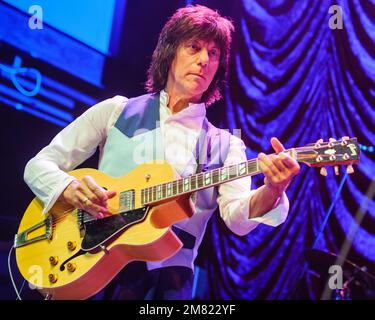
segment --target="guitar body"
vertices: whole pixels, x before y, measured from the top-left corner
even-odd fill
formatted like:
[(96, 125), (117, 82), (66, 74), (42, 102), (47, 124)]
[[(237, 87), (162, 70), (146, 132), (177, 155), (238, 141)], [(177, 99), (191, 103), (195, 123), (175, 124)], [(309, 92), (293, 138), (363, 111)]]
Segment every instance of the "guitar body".
[[(21, 221), (15, 243), (17, 264), (21, 273), (26, 280), (44, 294), (48, 294), (51, 299), (85, 299), (95, 294), (108, 284), (122, 268), (132, 261), (160, 261), (170, 257), (177, 253), (182, 246), (181, 240), (168, 228), (173, 224), (191, 216), (195, 212), (189, 196), (181, 196), (146, 207), (142, 206), (140, 190), (144, 188), (178, 178), (171, 166), (166, 163), (144, 163), (122, 178), (112, 178), (95, 169), (81, 169), (75, 170), (69, 173), (79, 179), (89, 175), (101, 186), (109, 190), (134, 190), (134, 210), (127, 211), (129, 217), (136, 216), (136, 209), (142, 218), (132, 222), (124, 227), (117, 229), (113, 236), (105, 238), (105, 241), (95, 239), (102, 224), (112, 232), (112, 218), (122, 218), (117, 213), (122, 211), (120, 205), (121, 201), (119, 192), (114, 198), (108, 200), (108, 207), (113, 216), (107, 218), (94, 220), (86, 230), (87, 234), (90, 229), (90, 238), (80, 226), (78, 210), (61, 203), (57, 202), (47, 215), (42, 215), (43, 208), (41, 203), (36, 197), (29, 205)], [(81, 247), (85, 238), (87, 243), (86, 248)]]
[[(200, 173), (181, 179), (168, 163), (159, 161), (143, 164), (121, 178), (112, 178), (94, 169), (79, 169), (69, 173), (79, 179), (89, 175), (101, 186), (106, 189), (120, 191), (116, 197), (108, 200), (108, 209), (113, 214), (102, 219), (94, 219), (86, 213), (58, 202), (53, 207), (47, 216), (42, 215), (42, 205), (38, 199), (34, 199), (28, 207), (21, 221), (15, 241), (17, 263), (21, 273), (26, 280), (52, 299), (86, 299), (100, 290), (113, 279), (118, 272), (131, 261), (159, 261), (169, 258), (178, 252), (182, 246), (181, 240), (171, 231), (170, 226), (181, 220), (191, 217), (195, 210), (190, 197), (191, 193), (239, 178), (260, 173), (258, 159), (253, 159), (245, 162)], [(293, 158), (310, 166), (319, 167), (329, 165), (348, 164), (347, 173), (353, 173), (352, 165), (359, 162), (360, 149), (356, 138), (343, 137), (341, 141), (331, 141), (327, 143), (321, 141), (298, 148), (293, 148), (285, 151)]]

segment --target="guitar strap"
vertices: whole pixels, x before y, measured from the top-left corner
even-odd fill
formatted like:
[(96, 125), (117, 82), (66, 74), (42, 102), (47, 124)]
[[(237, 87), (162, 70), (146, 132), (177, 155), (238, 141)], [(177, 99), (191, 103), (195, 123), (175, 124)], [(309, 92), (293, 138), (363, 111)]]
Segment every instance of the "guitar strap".
[(209, 123), (206, 117), (202, 124), (202, 129), (195, 148), (195, 152), (194, 156), (197, 164), (197, 166), (195, 174), (223, 166), (229, 150), (230, 142), (230, 133), (225, 130), (218, 129), (212, 126), (213, 130), (209, 130)]
[[(211, 160), (212, 155), (213, 147), (212, 149), (214, 135), (218, 135), (221, 140), (217, 141), (214, 147), (217, 152), (215, 160), (218, 161), (217, 166), (221, 167), (227, 155), (229, 148), (229, 144), (230, 134), (226, 132), (225, 133), (215, 128), (210, 131), (209, 128), (209, 124), (207, 118), (204, 118), (202, 125), (201, 131), (196, 144), (194, 156), (197, 164), (197, 167), (195, 173), (196, 174), (207, 171), (212, 159)], [(192, 199), (195, 204), (196, 201), (196, 191), (192, 195)], [(229, 141), (224, 141), (226, 139)]]
[[(194, 157), (197, 164), (197, 167), (195, 173), (196, 174), (206, 170), (208, 162), (211, 156), (211, 147), (211, 141), (210, 137), (208, 133), (208, 123), (207, 118), (204, 118), (199, 136), (198, 137), (194, 153)], [(191, 234), (181, 229), (176, 226), (172, 226), (172, 229), (176, 236), (181, 240), (183, 244), (183, 248), (188, 249), (193, 249), (196, 242), (196, 238)], [(192, 192), (191, 198), (194, 204), (196, 204), (196, 196), (197, 192)]]
[(211, 141), (208, 130), (208, 123), (207, 118), (204, 118), (202, 125), (201, 131), (197, 141), (195, 149), (195, 153), (194, 155), (197, 163), (197, 167), (195, 173), (196, 174), (207, 170), (207, 165), (209, 162), (211, 158)]
[[(222, 167), (229, 149), (230, 139), (230, 133), (223, 130), (220, 130), (212, 126), (210, 127), (207, 118), (204, 118), (200, 134), (198, 138), (194, 152), (194, 157), (197, 164), (195, 174), (207, 171), (209, 169), (214, 169), (211, 167)], [(196, 237), (176, 226), (171, 226), (174, 233), (179, 237), (183, 244), (183, 248), (188, 249), (193, 249), (195, 245)], [(197, 192), (192, 192), (191, 198), (194, 204), (196, 204), (197, 198)]]

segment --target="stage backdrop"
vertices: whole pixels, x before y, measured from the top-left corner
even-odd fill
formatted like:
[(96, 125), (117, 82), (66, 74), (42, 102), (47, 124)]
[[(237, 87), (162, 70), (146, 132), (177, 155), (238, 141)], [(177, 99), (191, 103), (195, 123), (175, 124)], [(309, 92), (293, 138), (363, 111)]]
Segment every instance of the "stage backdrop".
[[(228, 88), (226, 92), (226, 119), (222, 126), (242, 129), (242, 137), (248, 147), (248, 158), (256, 157), (258, 152), (272, 152), (269, 141), (272, 136), (278, 137), (287, 147), (300, 146), (322, 138), (326, 141), (329, 137), (356, 136), (363, 147), (361, 161), (353, 175), (348, 176), (342, 167), (340, 176), (335, 176), (330, 169), (326, 178), (319, 175), (319, 170), (302, 166), (301, 172), (294, 180), (287, 193), (290, 200), (290, 213), (285, 223), (277, 228), (261, 225), (247, 236), (239, 237), (229, 232), (217, 214), (211, 223), (205, 240), (204, 263), (209, 278), (205, 298), (226, 299), (257, 299), (320, 298), (320, 286), (315, 287), (316, 277), (311, 277), (305, 264), (304, 251), (313, 248), (344, 254), (352, 237), (348, 258), (361, 266), (367, 266), (372, 273), (375, 260), (374, 159), (373, 146), (374, 142), (375, 50), (375, 2), (366, 0), (330, 1), (244, 1), (236, 2), (231, 15), (236, 25)], [(260, 179), (253, 179), (254, 184), (259, 185)], [(342, 26), (340, 22), (340, 7), (342, 11)]]
[[(46, 22), (43, 30), (29, 30), (27, 22), (30, 17), (24, 12), (12, 9), (9, 4), (19, 1), (8, 0), (0, 3), (1, 64), (7, 67), (22, 61), (22, 66), (38, 69), (43, 75), (43, 88), (34, 98), (24, 97), (14, 86), (7, 72), (2, 71), (0, 79), (0, 108), (2, 147), (8, 153), (2, 157), (3, 181), (1, 193), (4, 199), (0, 213), (0, 279), (0, 299), (15, 299), (6, 266), (6, 258), (20, 219), (33, 195), (23, 181), (23, 170), (26, 162), (51, 140), (65, 122), (46, 122), (46, 113), (54, 111), (53, 116), (64, 115), (69, 122), (95, 102), (117, 94), (130, 97), (143, 94), (146, 71), (161, 27), (176, 9), (187, 4), (203, 4), (218, 10), (224, 15), (231, 17), (236, 27), (225, 99), (211, 106), (208, 111), (209, 120), (223, 128), (240, 129), (247, 148), (248, 158), (255, 158), (260, 151), (272, 152), (269, 141), (272, 136), (277, 136), (289, 148), (331, 137), (356, 136), (363, 147), (360, 164), (353, 175), (347, 176), (343, 167), (340, 176), (334, 176), (329, 168), (326, 179), (319, 175), (318, 171), (304, 166), (287, 191), (290, 202), (290, 213), (285, 223), (276, 228), (261, 225), (247, 236), (241, 237), (232, 234), (225, 226), (217, 213), (210, 221), (197, 263), (198, 285), (195, 292), (197, 298), (227, 299), (265, 299), (320, 298), (317, 277), (310, 273), (304, 255), (305, 250), (314, 248), (338, 253), (349, 247), (348, 258), (361, 266), (367, 266), (374, 274), (375, 250), (375, 214), (373, 196), (374, 152), (375, 40), (375, 3), (370, 0), (297, 0), (231, 0), (181, 0), (175, 1), (117, 0), (113, 10), (116, 14), (112, 21), (125, 21), (119, 29), (114, 22), (110, 43), (107, 36), (90, 48), (91, 40), (84, 37), (85, 44), (64, 33), (72, 30), (63, 23), (63, 29), (58, 30), (61, 20)], [(255, 187), (262, 183), (262, 176), (257, 177), (252, 180)], [(342, 8), (342, 25), (338, 12)], [(51, 17), (51, 11), (45, 10), (45, 15)], [(22, 21), (7, 25), (7, 21)], [(119, 46), (118, 53), (110, 49)], [(55, 108), (44, 108), (49, 103)], [(116, 9), (121, 2), (123, 9)], [(44, 116), (35, 119), (34, 114)], [(98, 47), (99, 42), (107, 45)]]

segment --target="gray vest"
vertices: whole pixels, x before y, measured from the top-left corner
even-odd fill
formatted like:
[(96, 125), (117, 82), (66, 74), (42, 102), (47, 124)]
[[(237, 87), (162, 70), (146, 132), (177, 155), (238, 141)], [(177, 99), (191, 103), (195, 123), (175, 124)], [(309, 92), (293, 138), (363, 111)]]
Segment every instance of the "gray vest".
[[(146, 94), (129, 100), (114, 126), (109, 133), (103, 151), (99, 169), (109, 175), (115, 177), (119, 177), (125, 175), (133, 169), (145, 162), (156, 160), (164, 160), (164, 150), (161, 146), (162, 136), (160, 128), (160, 94)], [(199, 171), (211, 170), (222, 166), (228, 153), (230, 141), (230, 133), (215, 127), (205, 118), (202, 125), (201, 137), (197, 142), (195, 153), (195, 158), (188, 162), (188, 166), (194, 164), (197, 170), (197, 160), (200, 159), (201, 166)], [(183, 259), (194, 260), (197, 249), (203, 237), (207, 222), (217, 207), (217, 187), (212, 187), (197, 192), (195, 202), (196, 212), (192, 217), (176, 224), (177, 227), (195, 236), (196, 240), (191, 254), (185, 255)], [(192, 261), (185, 261), (182, 265), (192, 265)]]

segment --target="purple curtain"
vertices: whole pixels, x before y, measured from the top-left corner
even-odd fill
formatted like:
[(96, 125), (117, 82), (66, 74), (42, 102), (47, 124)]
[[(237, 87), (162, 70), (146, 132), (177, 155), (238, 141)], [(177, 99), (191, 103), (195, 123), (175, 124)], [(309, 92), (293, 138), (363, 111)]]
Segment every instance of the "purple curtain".
[[(320, 1), (244, 0), (236, 3), (232, 17), (237, 27), (233, 43), (228, 87), (226, 91), (226, 122), (222, 126), (242, 129), (242, 137), (248, 148), (247, 152), (248, 158), (255, 158), (260, 151), (271, 153), (270, 138), (275, 135), (289, 148), (332, 137), (338, 139), (344, 136), (357, 137), (363, 148), (359, 165), (354, 167), (354, 175), (347, 175), (344, 167), (340, 168), (341, 174), (335, 177), (331, 168), (327, 168), (329, 175), (325, 178), (320, 175), (318, 169), (309, 168), (303, 164), (301, 171), (287, 191), (291, 206), (287, 222), (276, 228), (260, 225), (246, 237), (238, 237), (228, 230), (217, 214), (211, 221), (205, 240), (206, 252), (215, 252), (215, 256), (208, 253), (204, 263), (208, 278), (205, 297), (213, 299), (320, 299), (320, 288), (306, 263), (304, 251), (313, 248), (339, 254), (346, 240), (352, 240), (347, 259), (374, 272), (375, 252), (375, 215), (372, 185), (372, 196), (368, 194), (375, 175), (373, 146), (374, 142), (375, 62), (375, 6), (373, 1), (365, 0)], [(331, 29), (329, 21), (337, 11), (328, 12), (331, 5), (339, 5), (342, 10), (342, 29)], [(253, 180), (253, 187), (259, 186), (264, 178), (256, 176)], [(361, 223), (355, 221), (362, 212)], [(334, 20), (333, 24), (339, 27), (338, 20)]]

